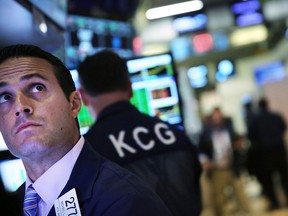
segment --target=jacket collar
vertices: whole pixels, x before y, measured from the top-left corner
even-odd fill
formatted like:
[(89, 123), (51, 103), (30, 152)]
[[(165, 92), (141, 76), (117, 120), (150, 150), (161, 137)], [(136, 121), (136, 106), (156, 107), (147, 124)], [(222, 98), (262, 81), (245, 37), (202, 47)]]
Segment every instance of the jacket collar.
[(112, 104), (103, 109), (99, 114), (97, 120), (98, 121), (108, 116), (110, 116), (117, 113), (125, 111), (128, 112), (126, 111), (130, 112), (132, 109), (136, 110), (136, 106), (135, 108), (128, 100), (124, 100)]
[[(94, 180), (98, 177), (100, 168), (101, 161), (102, 160), (97, 157), (95, 157), (94, 151), (90, 145), (86, 140), (83, 147), (83, 148), (78, 158), (72, 171), (71, 176), (69, 180), (59, 196), (60, 197), (69, 191), (74, 188), (76, 189), (77, 196), (80, 207), (81, 209), (81, 203), (88, 199), (92, 196), (92, 192), (91, 188), (93, 188), (96, 181)], [(55, 211), (53, 206), (48, 215), (51, 216), (55, 216)], [(85, 184), (83, 184), (83, 179), (85, 179)], [(87, 166), (87, 164), (91, 164), (91, 166)]]

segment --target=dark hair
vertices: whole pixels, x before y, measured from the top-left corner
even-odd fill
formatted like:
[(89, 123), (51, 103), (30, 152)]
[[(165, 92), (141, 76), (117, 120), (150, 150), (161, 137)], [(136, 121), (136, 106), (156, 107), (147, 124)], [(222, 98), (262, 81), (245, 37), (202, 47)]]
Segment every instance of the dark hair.
[[(55, 76), (68, 101), (69, 101), (69, 97), (76, 89), (75, 84), (73, 80), (70, 72), (62, 62), (62, 61), (55, 56), (47, 52), (36, 46), (32, 45), (23, 44), (19, 44), (17, 45), (13, 45), (5, 47), (3, 47), (0, 51), (0, 64), (11, 58), (28, 57), (35, 57), (39, 58), (44, 59), (50, 63), (52, 65)], [(79, 125), (78, 118), (76, 118), (76, 122), (79, 129)]]
[(263, 110), (267, 110), (268, 108), (268, 100), (265, 98), (261, 98), (258, 103), (258, 105), (259, 109)]
[(128, 90), (129, 82), (130, 82), (129, 75), (126, 64), (124, 59), (122, 59), (119, 55), (112, 51), (108, 50), (102, 50), (91, 56), (87, 56), (85, 60), (79, 65), (78, 69), (79, 79), (82, 86), (87, 92), (89, 94), (94, 96), (102, 93), (111, 92), (117, 90)]
[(8, 59), (12, 58), (25, 57), (35, 57), (44, 59), (50, 63), (53, 67), (53, 71), (58, 82), (65, 95), (68, 100), (71, 93), (76, 90), (75, 85), (70, 72), (62, 62), (62, 61), (55, 56), (49, 53), (34, 45), (19, 44), (17, 45), (13, 45), (5, 47), (3, 47), (0, 51), (0, 64), (7, 60)]

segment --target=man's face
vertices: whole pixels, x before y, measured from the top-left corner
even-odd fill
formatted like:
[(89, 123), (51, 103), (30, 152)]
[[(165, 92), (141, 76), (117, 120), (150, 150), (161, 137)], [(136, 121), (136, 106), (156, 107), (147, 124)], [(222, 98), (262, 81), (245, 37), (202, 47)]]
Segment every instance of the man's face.
[(223, 117), (221, 112), (217, 110), (215, 110), (212, 114), (212, 123), (216, 126), (220, 126), (223, 122)]
[[(45, 60), (40, 58), (27, 57), (11, 58), (0, 65), (0, 130), (9, 149), (15, 155), (23, 159), (39, 159), (58, 155), (62, 154), (75, 143), (75, 136), (78, 138), (75, 119), (79, 111), (78, 109), (75, 109), (73, 102), (69, 102), (66, 98), (54, 75), (52, 66)], [(73, 95), (78, 94), (77, 92), (73, 92), (69, 98), (73, 100)]]

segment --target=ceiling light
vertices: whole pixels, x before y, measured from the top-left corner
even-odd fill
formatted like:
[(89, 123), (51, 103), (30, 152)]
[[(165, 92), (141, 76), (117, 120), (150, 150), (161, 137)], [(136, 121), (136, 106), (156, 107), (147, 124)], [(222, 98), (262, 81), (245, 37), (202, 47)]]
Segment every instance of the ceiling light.
[(43, 35), (46, 35), (48, 30), (48, 27), (46, 23), (45, 17), (39, 10), (34, 7), (32, 7), (33, 21), (34, 19), (35, 26), (38, 31)]
[(250, 44), (255, 43), (257, 43), (265, 41), (268, 37), (268, 31), (265, 25), (257, 25), (256, 26), (252, 26), (250, 27), (237, 29), (232, 32), (230, 36), (231, 45), (234, 46), (241, 46)]
[(196, 11), (201, 10), (203, 7), (203, 2), (200, 0), (192, 0), (194, 1), (190, 1), (174, 4), (168, 5), (160, 7), (152, 8), (148, 10), (147, 10), (145, 14), (147, 19), (151, 20), (175, 15), (180, 14)]

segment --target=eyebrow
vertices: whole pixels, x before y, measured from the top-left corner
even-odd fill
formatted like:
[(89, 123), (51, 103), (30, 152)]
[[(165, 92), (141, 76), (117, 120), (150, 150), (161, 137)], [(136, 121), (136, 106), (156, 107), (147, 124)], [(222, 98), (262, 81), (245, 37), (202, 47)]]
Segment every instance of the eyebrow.
[(43, 76), (43, 75), (36, 73), (31, 73), (33, 74), (28, 74), (23, 76), (23, 78), (22, 76), (20, 80), (22, 81), (27, 80), (28, 80), (35, 77), (38, 78), (45, 80), (46, 80), (48, 79)]
[[(38, 78), (45, 80), (47, 80), (47, 78), (46, 78), (40, 74), (36, 73), (31, 73), (33, 74), (29, 74), (22, 76), (24, 77), (21, 77), (20, 81), (23, 81), (31, 79), (35, 77)], [(0, 82), (0, 87), (3, 87), (9, 85), (5, 82)]]

